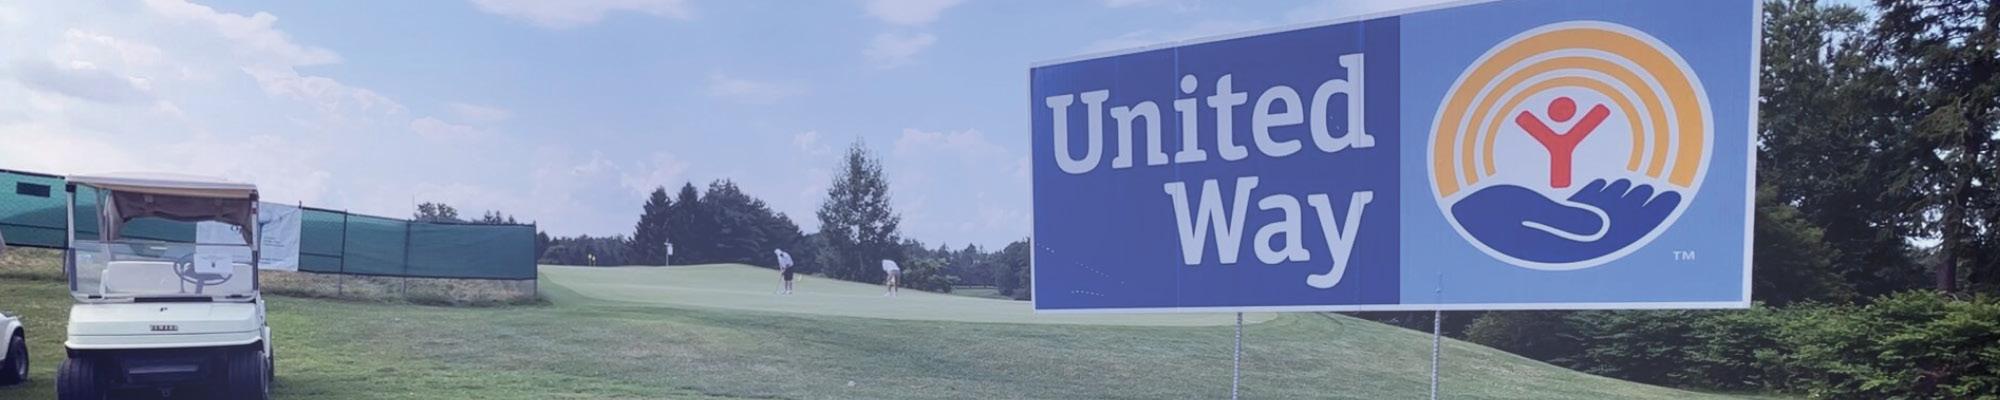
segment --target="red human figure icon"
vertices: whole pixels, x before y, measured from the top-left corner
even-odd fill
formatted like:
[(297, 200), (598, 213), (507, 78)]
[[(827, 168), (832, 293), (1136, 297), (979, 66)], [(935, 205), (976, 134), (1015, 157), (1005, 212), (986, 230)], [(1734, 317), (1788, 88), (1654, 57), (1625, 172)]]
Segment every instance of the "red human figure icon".
[[(1610, 114), (1609, 109), (1600, 103), (1594, 106), (1574, 125), (1566, 132), (1558, 134), (1540, 119), (1525, 110), (1516, 116), (1515, 122), (1546, 149), (1550, 157), (1550, 183), (1553, 188), (1565, 188), (1571, 185), (1573, 154), (1578, 144), (1598, 127)], [(1554, 99), (1547, 107), (1546, 112), (1549, 118), (1558, 123), (1565, 122), (1575, 116), (1576, 104), (1571, 98), (1564, 96)]]

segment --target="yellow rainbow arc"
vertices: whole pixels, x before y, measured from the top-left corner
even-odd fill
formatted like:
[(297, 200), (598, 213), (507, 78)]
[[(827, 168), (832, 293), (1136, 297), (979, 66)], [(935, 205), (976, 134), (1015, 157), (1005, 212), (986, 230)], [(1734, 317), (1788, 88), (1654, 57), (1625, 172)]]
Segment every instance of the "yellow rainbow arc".
[[(1708, 131), (1706, 103), (1695, 83), (1670, 51), (1629, 33), (1600, 26), (1585, 25), (1551, 29), (1522, 38), (1492, 52), (1477, 65), (1465, 72), (1443, 105), (1434, 128), (1431, 153), (1433, 179), (1439, 196), (1449, 196), (1495, 172), (1494, 144), (1509, 111), (1534, 94), (1565, 87), (1593, 91), (1614, 101), (1632, 129), (1632, 145), (1626, 169), (1657, 179), (1665, 175), (1668, 183), (1685, 188), (1693, 185), (1703, 159)], [(1532, 78), (1565, 71), (1589, 71), (1611, 79), (1607, 81), (1587, 74), (1566, 75), (1530, 82)], [(1621, 63), (1599, 57), (1591, 51), (1615, 56), (1638, 67), (1636, 71)], [(1513, 68), (1550, 52), (1586, 50), (1544, 58)], [(1525, 85), (1524, 89), (1500, 103), (1501, 96)], [(1636, 95), (1627, 96), (1621, 87)]]

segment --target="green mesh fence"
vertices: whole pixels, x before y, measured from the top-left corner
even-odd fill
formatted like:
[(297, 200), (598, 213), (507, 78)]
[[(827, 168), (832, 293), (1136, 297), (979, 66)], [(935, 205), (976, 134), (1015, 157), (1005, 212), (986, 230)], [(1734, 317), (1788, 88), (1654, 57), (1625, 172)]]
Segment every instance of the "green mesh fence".
[(408, 221), (358, 215), (349, 215), (346, 225), (344, 258), (345, 266), (342, 272), (350, 274), (401, 276), (406, 274), (406, 247), (408, 243)]
[(346, 214), (342, 212), (305, 208), (301, 210), (300, 265), (300, 271), (327, 273), (338, 273), (342, 271), (345, 249), (345, 234)]
[(67, 219), (64, 215), (64, 180), (58, 177), (0, 170), (0, 236), (4, 237), (8, 245), (29, 247), (66, 248)]
[[(425, 223), (302, 207), (299, 247), (300, 270), (305, 272), (404, 277), (464, 279), (535, 280), (535, 229), (532, 225), (502, 225)], [(47, 175), (0, 170), (0, 236), (4, 236), (8, 245), (66, 249), (67, 221), (64, 212), (68, 195), (62, 178)], [(121, 234), (129, 238), (189, 243), (195, 240), (195, 224), (154, 218), (142, 218), (129, 223)], [(98, 236), (96, 190), (78, 186), (75, 216), (79, 238)]]
[(408, 276), (444, 278), (535, 279), (534, 253), (535, 227), (523, 225), (492, 225), (409, 223)]

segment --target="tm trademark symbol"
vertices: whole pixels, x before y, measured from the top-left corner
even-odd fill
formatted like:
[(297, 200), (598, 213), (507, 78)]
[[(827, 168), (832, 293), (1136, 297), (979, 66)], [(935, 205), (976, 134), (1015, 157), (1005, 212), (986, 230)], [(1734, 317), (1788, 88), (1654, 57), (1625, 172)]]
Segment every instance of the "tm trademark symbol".
[(1691, 250), (1676, 250), (1672, 252), (1674, 261), (1692, 261), (1696, 260), (1696, 252)]

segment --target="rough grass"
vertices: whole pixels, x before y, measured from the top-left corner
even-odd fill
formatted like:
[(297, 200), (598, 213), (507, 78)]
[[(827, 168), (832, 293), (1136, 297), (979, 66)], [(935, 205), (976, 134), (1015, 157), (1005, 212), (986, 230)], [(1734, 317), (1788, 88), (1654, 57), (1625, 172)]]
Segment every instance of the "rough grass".
[(990, 286), (958, 286), (953, 288), (950, 294), (969, 297), (1003, 300), (1013, 300), (1011, 296), (1002, 295), (996, 287)]
[(31, 280), (64, 281), (63, 266), (61, 260), (62, 251), (36, 248), (8, 247), (4, 254), (0, 254), (0, 279)]
[[(1035, 314), (1029, 302), (978, 298), (903, 289), (896, 297), (884, 297), (884, 286), (805, 276), (796, 281), (794, 295), (776, 295), (781, 281), (773, 270), (740, 265), (719, 265), (659, 267), (589, 267), (543, 266), (542, 272), (549, 284), (560, 285), (588, 298), (611, 303), (663, 307), (753, 311), (908, 320), (998, 323), (1158, 326), (1213, 326), (1233, 324), (1233, 316), (1225, 314)], [(1275, 318), (1275, 313), (1246, 313), (1246, 320), (1255, 324)]]
[[(552, 305), (484, 308), (455, 308), (273, 297), (270, 307), (279, 360), (275, 399), (515, 399), (794, 398), (798, 399), (1093, 398), (1222, 398), (1228, 395), (1231, 326), (1188, 327), (970, 323), (864, 318), (614, 302), (587, 297), (563, 286), (543, 285)], [(1316, 314), (1285, 314), (1244, 328), (1244, 398), (1420, 398), (1425, 395), (1429, 337), (1415, 332), (1351, 318)], [(1641, 385), (1573, 372), (1470, 344), (1447, 341), (1443, 395), (1456, 399), (1702, 399), (1723, 397)], [(27, 314), (37, 363), (31, 385), (0, 390), (0, 398), (53, 398), (51, 381), (69, 301), (59, 282), (0, 278), (0, 306)]]
[(452, 306), (497, 306), (534, 304), (540, 301), (535, 292), (536, 282), (531, 280), (485, 280), (387, 277), (272, 271), (263, 271), (260, 278), (263, 290), (267, 293), (297, 297), (385, 302), (405, 302), (417, 304)]

